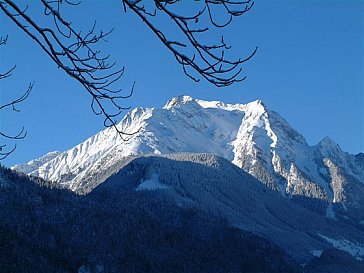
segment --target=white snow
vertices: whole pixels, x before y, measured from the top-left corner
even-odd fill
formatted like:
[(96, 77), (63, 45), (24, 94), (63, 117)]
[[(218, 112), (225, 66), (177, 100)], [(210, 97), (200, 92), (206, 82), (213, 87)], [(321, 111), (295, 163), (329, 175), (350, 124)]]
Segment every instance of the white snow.
[(136, 189), (138, 191), (144, 190), (148, 190), (152, 191), (160, 189), (167, 189), (170, 187), (168, 186), (163, 184), (159, 181), (159, 177), (157, 174), (153, 174), (151, 178), (147, 180), (141, 182)]
[(353, 256), (356, 260), (362, 261), (364, 257), (364, 245), (357, 244), (349, 241), (345, 239), (333, 239), (320, 234), (318, 235), (330, 243), (336, 248), (346, 252)]
[(19, 164), (12, 167), (11, 169), (14, 169), (20, 172), (22, 172), (28, 174), (36, 170), (40, 167), (46, 163), (50, 161), (61, 154), (59, 151), (52, 151), (54, 152), (50, 152), (41, 157), (37, 159), (32, 160), (25, 164)]
[(329, 202), (328, 206), (326, 210), (326, 217), (331, 219), (333, 220), (337, 220), (335, 213), (332, 206), (332, 202)]
[(321, 256), (323, 252), (323, 250), (317, 250), (315, 249), (311, 251), (311, 254), (315, 257), (321, 257)]
[[(322, 175), (325, 171), (317, 162), (317, 149), (328, 154), (335, 154), (342, 161), (347, 157), (332, 140), (327, 139), (317, 146), (310, 147), (304, 138), (281, 117), (276, 113), (270, 110), (259, 100), (246, 104), (226, 104), (222, 102), (197, 100), (189, 96), (182, 96), (170, 99), (162, 109), (139, 107), (129, 112), (118, 125), (121, 130), (129, 133), (138, 132), (126, 141), (120, 138), (113, 128), (107, 128), (71, 149), (62, 153), (48, 154), (40, 159), (31, 161), (26, 164), (13, 166), (17, 170), (46, 179), (60, 182), (73, 190), (77, 190), (78, 184), (102, 170), (106, 170), (124, 158), (131, 155), (152, 154), (162, 154), (180, 152), (212, 153), (226, 158), (238, 166), (244, 166), (245, 170), (254, 175), (254, 166), (264, 163), (265, 171), (273, 176), (277, 174), (288, 182), (277, 185), (282, 194), (286, 195), (286, 188), (289, 184), (289, 179), (299, 179), (303, 184), (316, 183), (326, 191), (330, 203), (333, 199), (333, 193), (329, 182), (324, 179)], [(327, 213), (328, 217), (335, 217), (329, 206)], [(356, 171), (348, 169), (346, 173), (353, 173)], [(292, 163), (296, 168), (291, 169)]]

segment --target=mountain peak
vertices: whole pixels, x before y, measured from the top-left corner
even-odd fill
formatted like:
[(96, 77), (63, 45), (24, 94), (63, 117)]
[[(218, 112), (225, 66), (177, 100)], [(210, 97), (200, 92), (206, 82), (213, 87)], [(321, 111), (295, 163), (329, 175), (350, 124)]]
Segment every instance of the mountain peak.
[(329, 137), (327, 136), (326, 135), (318, 144), (318, 146), (321, 151), (324, 150), (334, 150), (341, 151), (341, 149), (339, 145)]
[[(189, 96), (178, 96), (168, 101), (163, 109), (153, 108), (137, 108), (129, 112), (118, 125), (125, 132), (138, 132), (127, 141), (121, 141), (112, 129), (108, 128), (69, 150), (59, 154), (55, 153), (24, 165), (18, 165), (13, 168), (46, 179), (60, 182), (73, 190), (84, 187), (88, 182), (95, 186), (103, 180), (112, 170), (116, 170), (128, 157), (145, 154), (164, 154), (184, 152), (207, 153), (219, 155), (227, 159), (255, 176), (270, 187), (279, 190), (285, 195), (287, 190), (291, 193), (311, 196), (312, 190), (312, 183), (316, 183), (326, 194), (316, 192), (318, 196), (332, 195), (330, 180), (326, 180), (322, 176), (323, 159), (329, 159), (335, 162), (339, 162), (345, 172), (354, 175), (360, 182), (364, 176), (361, 171), (362, 161), (360, 157), (353, 159), (348, 154), (344, 153), (334, 141), (327, 137), (314, 147), (309, 146), (303, 136), (289, 125), (287, 121), (277, 113), (267, 108), (261, 99), (245, 104), (230, 104), (218, 101), (208, 101), (196, 99)], [(294, 170), (289, 167), (293, 164), (297, 166)]]
[(253, 101), (247, 104), (255, 105), (259, 107), (261, 107), (259, 106), (265, 107), (265, 105), (262, 100), (258, 99), (254, 101)]
[(326, 136), (319, 142), (319, 144), (323, 144), (324, 146), (324, 144), (331, 145), (337, 145), (330, 137)]
[(54, 152), (50, 152), (41, 157), (37, 159), (34, 159), (25, 164), (20, 164), (16, 165), (11, 169), (15, 169), (20, 172), (27, 174), (32, 172), (40, 167), (47, 162), (51, 161), (52, 160), (61, 154), (61, 152), (57, 151), (52, 151)]
[(259, 99), (252, 102), (246, 104), (246, 111), (251, 113), (255, 113), (259, 115), (263, 114), (267, 112), (268, 112), (268, 108), (266, 106), (263, 102), (263, 101)]
[(185, 95), (181, 95), (176, 97), (175, 97), (168, 101), (163, 108), (166, 109), (170, 109), (174, 107), (180, 107), (181, 105), (188, 104), (188, 103), (193, 102), (198, 103), (190, 96)]

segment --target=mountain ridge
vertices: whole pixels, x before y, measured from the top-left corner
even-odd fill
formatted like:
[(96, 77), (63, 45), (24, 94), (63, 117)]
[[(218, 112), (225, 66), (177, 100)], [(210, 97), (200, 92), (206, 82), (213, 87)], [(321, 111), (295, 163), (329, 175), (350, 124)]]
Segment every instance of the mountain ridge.
[[(165, 154), (179, 152), (202, 152), (215, 154), (224, 157), (257, 178), (268, 187), (277, 191), (287, 198), (300, 202), (300, 197), (309, 197), (313, 204), (305, 202), (303, 206), (311, 206), (319, 201), (323, 204), (322, 211), (329, 218), (347, 217), (360, 224), (364, 217), (364, 156), (352, 155), (342, 151), (339, 145), (329, 138), (325, 138), (316, 145), (310, 146), (302, 135), (288, 124), (288, 122), (277, 113), (268, 109), (262, 101), (258, 100), (245, 104), (227, 104), (217, 101), (205, 101), (186, 96), (179, 96), (168, 101), (163, 108), (145, 108), (139, 107), (129, 112), (118, 125), (121, 130), (127, 132), (139, 132), (124, 143), (112, 128), (105, 129), (71, 149), (60, 154), (27, 174), (58, 182), (74, 191), (86, 186), (88, 180), (103, 171), (107, 177), (107, 170), (130, 156), (145, 154)], [(29, 164), (13, 166), (17, 170), (26, 170)]]

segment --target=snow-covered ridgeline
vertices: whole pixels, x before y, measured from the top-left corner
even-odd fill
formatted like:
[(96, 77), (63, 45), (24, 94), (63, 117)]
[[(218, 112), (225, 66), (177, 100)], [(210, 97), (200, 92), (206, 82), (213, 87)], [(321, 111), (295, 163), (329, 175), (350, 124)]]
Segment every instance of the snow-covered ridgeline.
[[(17, 170), (46, 179), (58, 181), (75, 190), (101, 171), (103, 172), (127, 156), (145, 154), (160, 154), (180, 152), (204, 152), (223, 156), (256, 177), (268, 186), (280, 191), (285, 196), (294, 196), (298, 195), (333, 202), (340, 202), (361, 204), (364, 197), (357, 196), (355, 192), (346, 193), (351, 190), (347, 183), (355, 183), (355, 191), (364, 191), (364, 156), (347, 154), (341, 150), (339, 146), (327, 137), (315, 146), (309, 146), (304, 137), (294, 129), (277, 113), (270, 110), (259, 100), (246, 104), (227, 104), (217, 101), (206, 101), (194, 99), (188, 96), (181, 96), (169, 100), (163, 108), (137, 108), (129, 112), (118, 125), (124, 132), (139, 132), (126, 141), (121, 140), (113, 129), (106, 129), (91, 137), (84, 142), (65, 152), (43, 157), (23, 165), (13, 166)], [(350, 199), (354, 193), (355, 198)]]

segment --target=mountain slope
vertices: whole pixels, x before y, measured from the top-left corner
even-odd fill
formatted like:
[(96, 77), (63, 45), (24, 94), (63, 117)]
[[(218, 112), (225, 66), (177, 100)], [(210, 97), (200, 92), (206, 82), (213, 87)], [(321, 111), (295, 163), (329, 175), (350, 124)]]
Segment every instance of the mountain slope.
[(226, 104), (215, 101), (210, 102), (199, 100), (186, 96), (182, 96), (170, 100), (162, 109), (150, 108), (137, 108), (128, 113), (118, 125), (124, 132), (138, 132), (126, 142), (122, 141), (113, 129), (106, 129), (73, 148), (58, 155), (37, 168), (27, 167), (30, 163), (13, 167), (32, 175), (59, 182), (74, 191), (88, 192), (99, 183), (103, 181), (125, 163), (130, 156), (145, 154), (162, 154), (178, 152), (205, 152), (222, 156), (253, 175), (270, 188), (275, 190), (293, 201), (334, 219), (350, 219), (359, 225), (364, 219), (364, 154), (351, 155), (342, 151), (338, 145), (328, 138), (313, 146), (309, 146), (304, 137), (295, 130), (277, 113), (269, 110), (260, 100), (246, 104)]
[[(53, 272), (57, 273), (92, 272), (104, 273), (109, 272), (132, 273), (155, 272), (204, 272), (208, 273), (269, 272), (284, 273), (301, 272), (300, 266), (279, 247), (268, 240), (248, 232), (233, 228), (223, 219), (194, 207), (184, 207), (178, 206), (161, 192), (112, 187), (113, 191), (101, 188), (85, 196), (76, 195), (70, 191), (39, 186), (40, 180), (21, 175), (0, 166), (0, 256), (1, 272)], [(126, 186), (129, 182), (121, 180), (119, 184)]]
[[(277, 192), (269, 189), (250, 175), (225, 159), (209, 154), (199, 154), (184, 153), (178, 154), (141, 156), (133, 159), (113, 175), (93, 190), (89, 195), (103, 198), (115, 195), (119, 192), (147, 191), (162, 194), (175, 202), (182, 207), (196, 207), (227, 218), (232, 225), (269, 239), (281, 247), (300, 263), (306, 263), (312, 259), (315, 250), (327, 250), (336, 247), (346, 251), (356, 259), (360, 260), (364, 259), (364, 248), (363, 231), (351, 225), (337, 222), (303, 208), (286, 199)], [(336, 245), (331, 242), (345, 242), (345, 245)], [(344, 247), (351, 245), (351, 251)]]
[[(118, 171), (84, 197), (57, 189), (51, 190), (33, 185), (25, 178), (15, 180), (8, 176), (0, 176), (7, 181), (8, 187), (0, 191), (0, 200), (4, 208), (0, 226), (5, 229), (0, 234), (10, 234), (12, 239), (0, 237), (5, 255), (0, 255), (6, 260), (23, 255), (31, 261), (42, 254), (41, 264), (67, 265), (70, 271), (83, 266), (96, 269), (97, 265), (110, 266), (141, 264), (135, 258), (151, 259), (151, 265), (168, 266), (169, 257), (167, 253), (178, 250), (178, 257), (186, 257), (189, 261), (188, 266), (193, 266), (194, 256), (201, 264), (200, 257), (212, 265), (211, 257), (215, 257), (216, 249), (220, 260), (217, 272), (236, 272), (225, 267), (235, 267), (240, 258), (236, 257), (236, 253), (242, 253), (253, 266), (249, 272), (293, 272), (293, 263), (289, 261), (279, 249), (274, 250), (269, 242), (282, 248), (299, 264), (307, 264), (315, 257), (334, 248), (345, 251), (347, 256), (339, 252), (331, 263), (340, 263), (342, 259), (346, 264), (344, 272), (353, 272), (351, 268), (363, 268), (364, 248), (363, 231), (347, 223), (338, 222), (316, 214), (295, 204), (277, 192), (268, 188), (247, 173), (223, 158), (209, 154), (176, 154), (133, 157)], [(225, 241), (225, 231), (229, 234), (235, 234), (234, 230), (224, 230), (216, 220), (216, 216), (226, 218), (230, 224), (243, 230), (241, 235)], [(24, 243), (39, 255), (30, 255), (24, 248)], [(244, 239), (243, 249), (238, 249), (240, 237)], [(210, 272), (209, 266), (197, 272)], [(67, 249), (67, 253), (59, 252), (59, 249)], [(192, 256), (193, 251), (204, 251)], [(316, 260), (314, 268), (322, 263)], [(259, 263), (260, 268), (255, 264), (260, 259), (264, 259)], [(199, 215), (211, 215), (201, 219)], [(9, 249), (18, 249), (10, 254)], [(211, 228), (215, 235), (210, 236)], [(232, 256), (232, 250), (238, 251)], [(223, 257), (229, 257), (229, 262)], [(261, 241), (260, 236), (266, 239)]]
[(32, 160), (27, 163), (28, 164), (23, 164), (15, 165), (13, 168), (20, 172), (28, 174), (32, 172), (37, 170), (38, 168), (55, 158), (61, 154), (61, 152), (55, 151), (54, 152), (50, 152), (43, 156), (37, 159)]

